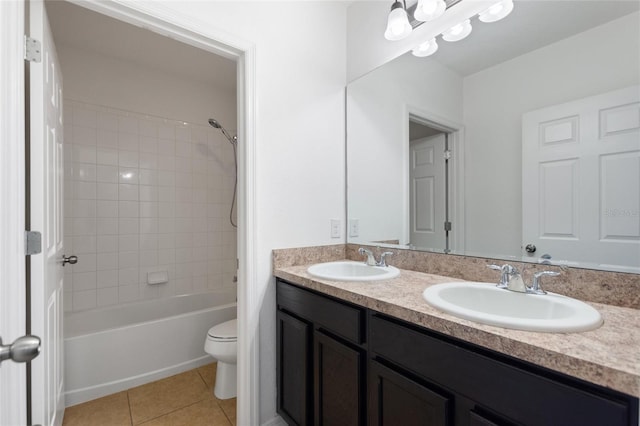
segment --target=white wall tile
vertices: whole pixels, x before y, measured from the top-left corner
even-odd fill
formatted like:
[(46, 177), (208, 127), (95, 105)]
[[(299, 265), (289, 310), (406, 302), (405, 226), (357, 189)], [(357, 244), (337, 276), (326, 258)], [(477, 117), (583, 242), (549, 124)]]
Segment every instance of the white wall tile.
[(96, 283), (96, 274), (95, 270), (90, 272), (73, 273), (73, 279), (74, 291), (94, 290), (97, 288)]
[(116, 184), (100, 182), (96, 184), (96, 198), (100, 200), (118, 200), (118, 185)]
[(89, 290), (85, 291), (73, 291), (73, 311), (79, 311), (86, 310), (95, 308), (97, 303), (96, 298), (96, 290)]
[(132, 267), (134, 268), (119, 269), (118, 273), (119, 281), (119, 286), (128, 286), (138, 284), (139, 279), (138, 274), (138, 267)]
[(119, 148), (119, 140), (117, 131), (112, 131), (99, 129), (97, 131), (96, 145), (101, 148), (108, 148), (115, 149)]
[(103, 235), (118, 235), (118, 230), (119, 224), (117, 218), (96, 218), (96, 232), (98, 236)]
[(118, 256), (118, 252), (111, 252), (109, 253), (97, 253), (97, 271), (119, 269)]
[(136, 146), (129, 147), (136, 150), (136, 151), (131, 151), (127, 150), (127, 151), (122, 150), (127, 148), (120, 147), (119, 158), (119, 165), (122, 167), (132, 167), (137, 168), (139, 164), (139, 153), (137, 152), (137, 143)]
[(97, 306), (105, 306), (114, 305), (118, 303), (118, 287), (111, 287), (109, 288), (101, 288), (97, 290)]
[(118, 183), (119, 180), (118, 167), (110, 165), (98, 165), (97, 168), (96, 181), (99, 182), (114, 183)]
[(114, 287), (118, 287), (119, 283), (119, 271), (116, 269), (112, 270), (96, 271), (97, 283), (97, 287), (99, 288)]
[[(136, 202), (139, 198), (138, 185), (136, 184), (119, 184), (119, 191), (118, 196), (120, 201), (132, 201)], [(120, 212), (121, 216), (124, 212)]]
[(119, 261), (118, 259), (120, 269), (137, 268), (139, 265), (139, 251), (120, 251), (119, 254)]
[(96, 203), (97, 217), (103, 217), (118, 218), (118, 202), (114, 200), (115, 201), (107, 200), (97, 200)]
[[(74, 274), (81, 272), (96, 272), (96, 253), (85, 253), (87, 254), (78, 255), (78, 261), (73, 267)], [(75, 284), (75, 277), (74, 279), (74, 286)]]
[(136, 283), (135, 285), (122, 286), (118, 287), (118, 299), (119, 303), (125, 303), (135, 301), (139, 299), (139, 287)]
[(116, 114), (108, 112), (99, 111), (97, 115), (97, 128), (100, 129), (116, 132), (118, 131), (118, 118)]
[(98, 147), (96, 150), (97, 164), (114, 166), (118, 166), (118, 150), (110, 148)]
[(97, 237), (96, 252), (99, 253), (114, 252), (118, 251), (118, 235), (98, 235)]
[(132, 116), (126, 115), (128, 116), (118, 116), (118, 131), (121, 132), (133, 134), (138, 134), (138, 119)]
[(73, 125), (73, 137), (74, 145), (83, 146), (90, 146), (95, 148), (97, 137), (97, 133), (95, 128), (83, 127), (77, 125)]
[[(219, 135), (204, 125), (189, 125), (79, 103), (72, 101), (72, 119), (67, 119), (65, 157), (65, 249), (80, 255), (79, 263), (65, 270), (65, 311), (82, 310), (145, 299), (212, 290), (229, 285), (235, 269), (235, 231), (229, 227), (227, 218), (232, 188), (233, 164), (230, 148), (219, 141)], [(171, 281), (161, 286), (146, 285), (146, 274), (153, 270), (167, 270)]]
[(85, 182), (76, 181), (74, 184), (74, 193), (75, 199), (81, 199), (85, 200), (87, 199), (91, 199), (95, 200), (97, 195), (96, 186), (96, 182)]
[(118, 221), (118, 232), (120, 235), (131, 234), (139, 234), (139, 218), (126, 218), (120, 217)]

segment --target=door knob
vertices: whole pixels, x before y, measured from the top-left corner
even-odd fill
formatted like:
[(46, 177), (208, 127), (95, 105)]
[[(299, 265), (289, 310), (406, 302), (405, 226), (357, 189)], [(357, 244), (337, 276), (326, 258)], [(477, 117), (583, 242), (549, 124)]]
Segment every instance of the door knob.
[(528, 253), (534, 253), (537, 249), (535, 245), (533, 244), (527, 244), (525, 248), (525, 251)]
[(2, 340), (0, 337), (0, 362), (9, 359), (13, 360), (15, 362), (28, 362), (35, 358), (40, 353), (40, 337), (28, 335), (27, 336), (23, 336), (17, 339), (10, 345), (2, 345)]
[(77, 263), (78, 261), (78, 257), (74, 255), (70, 256), (66, 257), (68, 256), (63, 255), (63, 260), (62, 264), (63, 268), (67, 263), (73, 264), (72, 265)]

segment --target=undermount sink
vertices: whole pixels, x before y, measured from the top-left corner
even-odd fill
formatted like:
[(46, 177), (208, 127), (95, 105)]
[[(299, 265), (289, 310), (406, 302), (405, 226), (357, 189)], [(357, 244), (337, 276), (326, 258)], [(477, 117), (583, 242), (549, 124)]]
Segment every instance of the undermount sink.
[(588, 331), (598, 328), (603, 322), (600, 313), (589, 305), (578, 300), (552, 293), (541, 295), (521, 293), (498, 288), (494, 284), (471, 282), (452, 282), (430, 286), (422, 294), (428, 304), (442, 311), (458, 317), (486, 324), (507, 328), (530, 331), (563, 333)]
[(311, 275), (320, 278), (339, 281), (369, 281), (390, 279), (396, 277), (401, 273), (398, 269), (392, 266), (381, 267), (377, 266), (370, 266), (363, 262), (349, 261), (337, 261), (317, 264), (310, 266), (306, 271)]

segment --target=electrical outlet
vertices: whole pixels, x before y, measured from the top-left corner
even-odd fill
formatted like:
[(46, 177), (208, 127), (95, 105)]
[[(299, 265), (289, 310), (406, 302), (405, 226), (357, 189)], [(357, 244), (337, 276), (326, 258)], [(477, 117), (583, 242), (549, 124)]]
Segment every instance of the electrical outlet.
[(359, 220), (357, 219), (350, 219), (349, 224), (349, 236), (352, 237), (358, 237), (359, 235)]
[(332, 219), (331, 222), (331, 238), (340, 238), (341, 234), (340, 229), (341, 225), (341, 221), (338, 219)]

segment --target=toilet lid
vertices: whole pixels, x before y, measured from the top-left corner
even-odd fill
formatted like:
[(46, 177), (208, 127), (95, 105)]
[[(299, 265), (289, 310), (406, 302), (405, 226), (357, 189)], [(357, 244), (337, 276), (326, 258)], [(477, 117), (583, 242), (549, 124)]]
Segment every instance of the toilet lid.
[(237, 319), (233, 319), (216, 325), (210, 328), (207, 335), (215, 339), (223, 339), (228, 340), (237, 339)]

